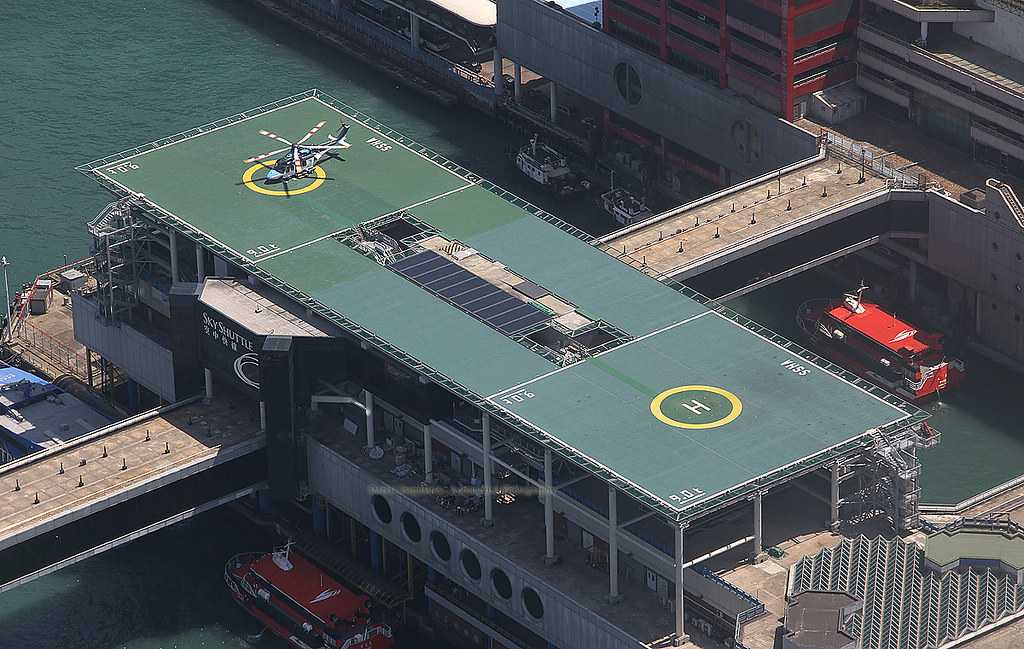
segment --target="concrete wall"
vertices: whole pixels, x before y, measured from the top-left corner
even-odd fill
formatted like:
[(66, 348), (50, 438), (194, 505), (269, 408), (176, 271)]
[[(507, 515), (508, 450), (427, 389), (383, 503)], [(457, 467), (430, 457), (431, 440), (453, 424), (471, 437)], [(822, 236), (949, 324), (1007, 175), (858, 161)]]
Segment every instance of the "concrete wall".
[[(464, 588), (562, 649), (641, 649), (641, 643), (593, 612), (575, 603), (555, 587), (507, 559), (409, 497), (392, 490), (338, 454), (312, 439), (307, 439), (308, 478), (311, 492), (320, 494), (335, 506)], [(382, 489), (394, 515), (390, 524), (382, 525), (372, 511), (370, 488)], [(524, 586), (532, 587), (540, 596), (544, 607), (544, 617), (538, 622), (524, 610), (520, 594)], [(508, 575), (513, 587), (513, 595), (508, 601), (494, 595), (489, 577), (492, 568), (500, 568)], [(479, 581), (470, 580), (462, 571), (459, 556), (464, 547), (472, 550), (480, 560), (482, 577)], [(413, 544), (402, 533), (400, 519), (403, 512), (409, 512), (416, 517), (422, 532), (421, 542)], [(430, 548), (430, 534), (436, 530), (446, 537), (453, 553), (449, 561), (441, 561)]]
[(76, 294), (72, 296), (74, 334), (76, 340), (114, 364), (134, 380), (166, 401), (173, 402), (178, 400), (175, 391), (173, 357), (172, 352), (132, 327), (124, 324), (118, 327), (109, 325), (99, 317), (97, 303)]
[(978, 7), (994, 11), (995, 22), (959, 23), (954, 23), (953, 28), (955, 32), (996, 50), (1019, 61), (1024, 61), (1024, 15), (1005, 9), (1000, 3), (989, 0), (977, 0)]
[[(818, 151), (814, 136), (752, 105), (748, 100), (680, 70), (611, 37), (560, 11), (534, 0), (500, 0), (498, 4), (498, 43), (502, 55), (520, 63), (542, 75), (726, 167), (733, 172), (732, 181), (755, 176), (813, 155)], [(621, 63), (633, 65), (642, 83), (642, 99), (635, 105), (629, 105), (619, 92), (614, 79), (614, 68)]]
[(929, 193), (930, 216), (929, 224), (928, 263), (935, 269), (974, 291), (966, 299), (975, 301), (969, 306), (976, 312), (975, 334), (979, 342), (1017, 361), (1024, 361), (1024, 232), (1013, 222), (1007, 223), (1008, 214), (1003, 210), (999, 220), (994, 219), (994, 210), (978, 211), (934, 193)]

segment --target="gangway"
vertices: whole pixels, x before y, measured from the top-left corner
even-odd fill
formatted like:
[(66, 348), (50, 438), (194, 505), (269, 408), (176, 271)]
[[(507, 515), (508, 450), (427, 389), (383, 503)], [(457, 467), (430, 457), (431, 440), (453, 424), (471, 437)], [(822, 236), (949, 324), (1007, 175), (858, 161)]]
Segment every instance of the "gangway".
[[(260, 451), (267, 444), (255, 414), (246, 419), (240, 405), (224, 399), (205, 401), (193, 398), (185, 401), (151, 410), (77, 438), (71, 442), (30, 455), (0, 467), (0, 552), (137, 498)], [(240, 489), (265, 478), (254, 473), (248, 485), (235, 485)]]
[(822, 136), (819, 154), (774, 172), (736, 185), (612, 233), (598, 240), (598, 245), (609, 254), (653, 277), (681, 281), (823, 226), (839, 221), (892, 200), (894, 192), (922, 195), (927, 185), (923, 180), (892, 168), (855, 143), (827, 133)]

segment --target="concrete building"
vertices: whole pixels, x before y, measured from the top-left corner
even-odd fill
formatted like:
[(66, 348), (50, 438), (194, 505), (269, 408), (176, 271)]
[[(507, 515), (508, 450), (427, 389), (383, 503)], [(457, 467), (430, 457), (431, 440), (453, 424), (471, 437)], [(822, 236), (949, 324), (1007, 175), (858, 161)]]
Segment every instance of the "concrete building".
[(981, 0), (964, 3), (911, 3), (868, 0), (857, 34), (859, 41), (857, 83), (872, 96), (872, 102), (897, 107), (926, 133), (969, 152), (976, 159), (990, 163), (1018, 176), (1024, 175), (1024, 43), (1024, 5), (1013, 0)]
[(844, 592), (814, 591), (807, 591), (794, 596), (787, 603), (782, 639), (782, 649), (858, 649), (857, 637), (847, 630), (853, 626), (851, 619), (854, 614), (863, 608), (863, 603)]
[(686, 174), (696, 174), (721, 186), (759, 175), (816, 154), (816, 138), (765, 110), (757, 109), (733, 90), (725, 89), (626, 41), (600, 30), (565, 11), (534, 0), (506, 0), (498, 3), (498, 56), (510, 59), (518, 68), (526, 67), (553, 83), (554, 92), (549, 93), (551, 116), (557, 120), (559, 91), (568, 90), (606, 109), (609, 140), (605, 147), (620, 167), (672, 188), (679, 188)]
[(603, 14), (604, 31), (684, 70), (742, 94), (770, 112), (788, 119), (798, 119), (807, 113), (811, 94), (854, 77), (855, 35), (860, 4), (851, 0), (816, 0), (790, 3), (739, 0), (607, 0)]
[(16, 368), (1, 366), (0, 371), (0, 464), (4, 464), (35, 452), (57, 446), (109, 423), (111, 419), (54, 384)]
[[(704, 568), (704, 561), (732, 553), (734, 562), (763, 561), (769, 526), (780, 539), (794, 511), (812, 528), (825, 529), (849, 515), (881, 514), (898, 530), (917, 525), (917, 446), (923, 442), (925, 414), (725, 308), (707, 309), (702, 297), (671, 281), (659, 282), (604, 253), (585, 234), (323, 93), (311, 91), (83, 167), (119, 197), (93, 222), (98, 258), (116, 257), (114, 265), (99, 264), (97, 292), (75, 297), (94, 306), (82, 343), (117, 352), (128, 326), (162, 352), (122, 353), (122, 370), (142, 383), (153, 363), (166, 363), (171, 376), (153, 387), (180, 394), (237, 395), (239, 419), (258, 417), (266, 431), (269, 486), (278, 503), (303, 507), (332, 549), (370, 565), (382, 581), (400, 580), (426, 599), (435, 627), (475, 646), (580, 649), (683, 645), (691, 632), (720, 641), (733, 638), (737, 625), (764, 612), (763, 603)], [(313, 178), (237, 189), (238, 160), (263, 141), (259, 128), (287, 134), (323, 119), (351, 123), (343, 186)], [(158, 266), (171, 319), (143, 298), (132, 267)], [(182, 154), (205, 163), (184, 173), (175, 161)], [(176, 182), (189, 182), (191, 193), (175, 191)], [(167, 174), (169, 165), (191, 178)]]

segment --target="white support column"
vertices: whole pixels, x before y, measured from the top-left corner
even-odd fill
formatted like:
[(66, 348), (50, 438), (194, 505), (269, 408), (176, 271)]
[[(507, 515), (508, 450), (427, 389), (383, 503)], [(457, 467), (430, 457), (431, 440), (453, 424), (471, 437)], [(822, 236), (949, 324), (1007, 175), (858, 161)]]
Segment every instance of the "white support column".
[(410, 23), (410, 40), (413, 47), (418, 49), (420, 46), (420, 20), (417, 14), (410, 11), (409, 13)]
[(831, 485), (830, 508), (830, 529), (833, 531), (838, 531), (840, 522), (840, 467), (838, 462), (831, 466), (831, 477), (830, 481)]
[(429, 422), (423, 425), (424, 458), (424, 479), (427, 484), (433, 484), (432, 459), (432, 439)]
[(674, 646), (682, 646), (688, 643), (690, 637), (685, 633), (684, 624), (684, 585), (685, 561), (683, 555), (685, 526), (679, 525), (674, 529), (675, 543), (674, 587), (675, 605), (675, 631)]
[(516, 103), (521, 103), (522, 79), (522, 65), (518, 62), (514, 62), (514, 98)]
[(483, 466), (484, 496), (484, 518), (483, 523), (484, 527), (491, 527), (493, 524), (493, 504), (492, 481), (491, 438), (491, 433), (490, 429), (491, 425), (489, 414), (484, 412), (482, 416)]
[(493, 80), (496, 97), (500, 99), (504, 94), (503, 59), (499, 50), (496, 46), (494, 49), (493, 64)]
[(205, 398), (207, 402), (213, 399), (213, 375), (210, 369), (204, 367), (205, 391)]
[(608, 491), (609, 528), (608, 535), (609, 571), (609, 602), (613, 604), (618, 603), (621, 599), (619, 594), (618, 581), (618, 554), (617, 531), (618, 526), (617, 517), (617, 494), (616, 489), (609, 484)]
[(546, 548), (544, 560), (548, 565), (556, 563), (557, 559), (554, 548), (553, 489), (552, 460), (552, 453), (550, 449), (545, 449), (544, 454), (544, 503)]
[(205, 270), (205, 256), (203, 247), (198, 243), (196, 243), (196, 254), (197, 280), (201, 284), (204, 280), (206, 275)]
[(549, 101), (550, 119), (553, 123), (557, 122), (557, 85), (552, 81), (549, 86)]
[(364, 389), (363, 393), (364, 401), (364, 408), (366, 416), (366, 448), (371, 448), (375, 446), (374, 413), (374, 398), (372, 393)]
[(172, 285), (180, 280), (180, 276), (178, 270), (178, 261), (177, 238), (176, 230), (170, 229), (169, 234), (170, 260), (170, 268)]
[(265, 402), (261, 400), (259, 403), (259, 411), (260, 431), (265, 433), (267, 429), (266, 418), (266, 409)]
[(928, 30), (929, 24), (925, 21), (920, 22), (920, 38), (922, 42), (927, 42), (928, 34)]
[(765, 558), (763, 550), (762, 521), (762, 493), (757, 493), (753, 498), (753, 543), (752, 562), (756, 564), (762, 562)]

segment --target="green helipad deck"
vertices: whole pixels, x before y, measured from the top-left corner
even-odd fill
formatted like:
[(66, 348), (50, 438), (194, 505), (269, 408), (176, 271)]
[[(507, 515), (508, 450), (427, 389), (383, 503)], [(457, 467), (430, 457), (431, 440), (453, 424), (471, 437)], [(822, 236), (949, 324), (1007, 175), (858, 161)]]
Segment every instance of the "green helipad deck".
[[(322, 93), (310, 92), (84, 166), (115, 192), (144, 194), (150, 214), (202, 243), (394, 356), (672, 518), (691, 518), (723, 501), (764, 487), (788, 474), (824, 462), (864, 442), (868, 429), (900, 429), (924, 418), (921, 412), (770, 332), (680, 286), (660, 283), (593, 247), (585, 234)], [(443, 237), (474, 250), (575, 306), (579, 313), (615, 328), (620, 338), (589, 358), (561, 367), (516, 336), (506, 334), (407, 278), (387, 263), (361, 253), (343, 241), (355, 225), (403, 212)], [(342, 120), (352, 126), (341, 160), (326, 160), (313, 180), (294, 181), (288, 197), (257, 191), (282, 188), (242, 182), (246, 158), (275, 147), (260, 129), (296, 138), (321, 119), (333, 130)]]

